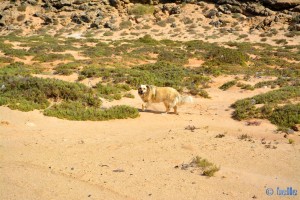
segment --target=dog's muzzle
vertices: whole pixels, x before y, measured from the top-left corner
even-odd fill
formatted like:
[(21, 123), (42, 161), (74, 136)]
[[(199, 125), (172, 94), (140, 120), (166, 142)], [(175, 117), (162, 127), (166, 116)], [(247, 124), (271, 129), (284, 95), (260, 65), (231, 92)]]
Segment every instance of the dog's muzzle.
[(142, 90), (138, 90), (138, 94), (142, 95), (143, 93), (143, 91)]

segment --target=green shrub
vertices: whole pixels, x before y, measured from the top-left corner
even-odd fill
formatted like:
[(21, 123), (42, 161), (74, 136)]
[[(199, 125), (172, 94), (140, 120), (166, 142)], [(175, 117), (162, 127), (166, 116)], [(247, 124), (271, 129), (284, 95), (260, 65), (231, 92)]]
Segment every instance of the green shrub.
[(155, 8), (153, 8), (155, 7), (151, 5), (135, 4), (134, 5), (134, 6), (128, 9), (128, 13), (131, 15), (135, 15), (140, 16), (149, 14), (153, 14)]
[(10, 63), (14, 62), (14, 59), (13, 59), (9, 57), (0, 56), (0, 63)]
[(82, 84), (76, 83), (71, 83), (63, 81), (52, 79), (44, 79), (32, 77), (0, 76), (0, 84), (5, 85), (5, 89), (0, 91), (0, 96), (5, 103), (8, 107), (24, 110), (25, 107), (27, 112), (34, 109), (43, 109), (49, 106), (49, 99), (70, 101), (79, 101), (84, 104), (88, 106), (101, 106), (101, 101), (94, 97), (91, 90)]
[(16, 62), (9, 64), (4, 67), (0, 68), (0, 76), (19, 76), (19, 75), (23, 76), (27, 76), (31, 74), (38, 73), (42, 72), (43, 69), (41, 67), (37, 66), (34, 67), (30, 65), (27, 65), (21, 62)]
[(208, 93), (208, 92), (202, 89), (200, 89), (198, 93), (198, 95), (204, 98), (211, 98)]
[(229, 81), (225, 83), (221, 86), (218, 88), (224, 91), (230, 88), (231, 87), (232, 87), (237, 84), (237, 81), (235, 80), (231, 80), (233, 81)]
[(165, 20), (160, 20), (162, 21), (158, 21), (157, 24), (158, 26), (162, 27), (166, 27), (167, 24)]
[(25, 19), (25, 15), (23, 14), (22, 14), (18, 16), (17, 19), (18, 22), (23, 21)]
[[(300, 86), (289, 86), (285, 87), (252, 97), (253, 98), (248, 98), (236, 101), (232, 106), (235, 110), (231, 116), (235, 119), (240, 120), (252, 118), (259, 118), (268, 119), (274, 124), (282, 128), (288, 128), (300, 122), (300, 104), (291, 104), (289, 103), (283, 106), (278, 106), (278, 104), (286, 103), (289, 99), (296, 98), (300, 97)], [(255, 105), (258, 104), (265, 104), (260, 108), (256, 108)]]
[(206, 57), (208, 60), (205, 64), (209, 66), (213, 65), (217, 65), (217, 66), (229, 64), (234, 65), (238, 65), (245, 66), (247, 61), (249, 60), (249, 56), (241, 51), (234, 49), (232, 49), (220, 47), (218, 48), (213, 48), (207, 53)]
[(134, 95), (130, 93), (126, 93), (124, 96), (124, 97), (129, 98), (135, 98), (135, 96)]
[(25, 12), (27, 7), (27, 5), (25, 4), (21, 4), (21, 5), (17, 7), (17, 10), (20, 12)]
[(123, 21), (119, 24), (119, 28), (122, 29), (127, 29), (131, 27), (132, 25), (131, 21)]
[(79, 120), (86, 121), (84, 120), (99, 121), (115, 119), (137, 118), (139, 115), (138, 109), (123, 105), (118, 106), (114, 106), (110, 108), (106, 109), (102, 109), (94, 107), (87, 107), (83, 105), (79, 102), (63, 102), (63, 103), (56, 105), (55, 105), (50, 108), (45, 110), (44, 113), (47, 116), (51, 116), (63, 119), (74, 120)]
[(36, 55), (33, 59), (33, 60), (41, 62), (51, 62), (59, 60), (72, 60), (76, 59), (72, 56), (74, 55), (68, 54), (56, 54), (51, 53), (47, 54), (42, 54)]
[(258, 111), (255, 107), (255, 101), (254, 101), (250, 99), (245, 99), (243, 100), (239, 100), (235, 102), (232, 106), (235, 109), (232, 115), (233, 118), (237, 120), (242, 120), (250, 118), (254, 118), (258, 115)]
[(284, 106), (276, 108), (272, 113), (269, 118), (269, 119), (272, 123), (277, 125), (281, 127), (291, 127), (295, 125), (300, 123), (300, 105), (299, 103), (297, 104), (288, 104)]
[(110, 84), (104, 85), (100, 83), (99, 82), (96, 86), (96, 89), (99, 95), (104, 98), (111, 100), (120, 100), (122, 97), (121, 93), (130, 90), (130, 87), (128, 85), (122, 84), (116, 84), (114, 85)]
[(161, 51), (158, 56), (158, 62), (175, 63), (173, 64), (179, 65), (183, 65), (187, 63), (188, 61), (188, 57), (186, 51), (182, 50), (175, 50), (171, 51), (163, 50), (165, 51)]
[(108, 31), (104, 32), (103, 36), (113, 36), (114, 33), (111, 31)]
[(70, 75), (78, 70), (78, 69), (80, 65), (80, 63), (76, 62), (72, 62), (68, 63), (62, 63), (55, 67), (54, 69), (56, 74), (65, 75)]
[(211, 177), (212, 176), (216, 173), (215, 172), (219, 171), (221, 169), (214, 164), (210, 162), (206, 159), (202, 159), (201, 157), (197, 156), (193, 159), (193, 160), (191, 164), (193, 165), (194, 164), (202, 170), (202, 175)]

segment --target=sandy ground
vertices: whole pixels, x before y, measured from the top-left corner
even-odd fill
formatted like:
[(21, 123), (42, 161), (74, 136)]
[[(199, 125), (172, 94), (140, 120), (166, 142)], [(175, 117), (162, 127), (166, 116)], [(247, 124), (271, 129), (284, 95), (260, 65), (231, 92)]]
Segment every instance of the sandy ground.
[[(232, 88), (225, 92), (216, 88), (233, 77), (220, 77), (213, 83), (211, 88), (207, 89), (212, 99), (196, 98), (194, 104), (182, 106), (179, 110), (181, 115), (167, 114), (159, 114), (163, 109), (163, 105), (157, 104), (152, 106), (150, 112), (141, 112), (138, 119), (115, 120), (100, 122), (79, 122), (69, 121), (43, 116), (40, 111), (26, 112), (15, 111), (4, 107), (0, 107), (0, 148), (1, 155), (0, 164), (0, 199), (6, 200), (19, 199), (126, 199), (279, 199), (297, 199), (297, 197), (281, 197), (274, 194), (271, 198), (265, 194), (267, 188), (272, 188), (276, 192), (277, 186), (285, 190), (288, 186), (300, 191), (300, 141), (299, 132), (291, 136), (295, 141), (295, 145), (290, 145), (282, 134), (275, 134), (276, 127), (263, 119), (260, 126), (246, 126), (244, 122), (233, 121), (230, 117), (232, 110), (228, 107), (236, 100), (271, 90), (267, 88), (250, 91), (242, 91), (237, 88)], [(214, 177), (208, 178), (198, 173), (174, 168), (177, 165), (190, 162), (195, 155), (206, 158), (220, 167), (220, 171), (216, 173)], [(105, 105), (126, 104), (140, 108), (142, 103), (134, 90), (136, 99), (123, 98), (121, 101), (105, 102)], [(254, 142), (242, 141), (236, 138), (242, 134), (247, 134), (253, 137)], [(268, 144), (276, 145), (276, 149), (265, 148), (261, 141), (263, 137)], [(193, 132), (184, 128), (189, 125), (199, 128)], [(225, 133), (225, 138), (214, 138), (219, 133)], [(252, 83), (259, 80), (251, 80)]]

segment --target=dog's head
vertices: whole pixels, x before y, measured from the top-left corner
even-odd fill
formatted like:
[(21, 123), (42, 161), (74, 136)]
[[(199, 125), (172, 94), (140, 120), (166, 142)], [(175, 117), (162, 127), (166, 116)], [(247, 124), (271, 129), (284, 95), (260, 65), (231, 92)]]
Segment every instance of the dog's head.
[(143, 95), (147, 93), (148, 92), (150, 87), (148, 86), (150, 85), (140, 85), (138, 89), (138, 93), (139, 95)]

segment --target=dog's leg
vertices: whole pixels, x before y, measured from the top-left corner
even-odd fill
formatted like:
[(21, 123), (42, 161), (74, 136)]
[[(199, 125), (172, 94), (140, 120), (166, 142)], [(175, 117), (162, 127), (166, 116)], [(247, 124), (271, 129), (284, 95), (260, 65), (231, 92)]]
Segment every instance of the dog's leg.
[(166, 112), (165, 112), (167, 115), (170, 110), (170, 105), (166, 102), (164, 102), (164, 104), (166, 108)]
[(142, 111), (145, 111), (148, 107), (150, 105), (149, 102), (146, 102), (146, 104), (142, 104)]
[(173, 107), (174, 111), (174, 112), (177, 116), (179, 113), (177, 111), (177, 105)]

